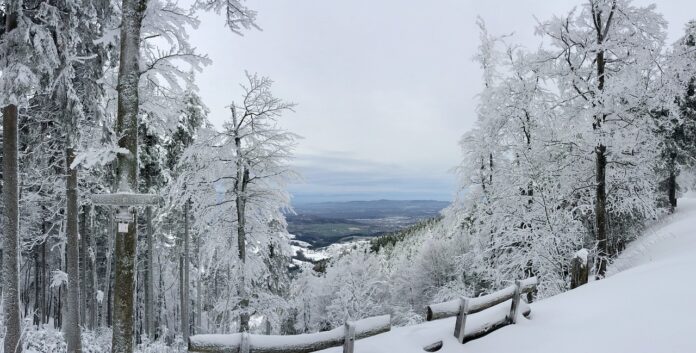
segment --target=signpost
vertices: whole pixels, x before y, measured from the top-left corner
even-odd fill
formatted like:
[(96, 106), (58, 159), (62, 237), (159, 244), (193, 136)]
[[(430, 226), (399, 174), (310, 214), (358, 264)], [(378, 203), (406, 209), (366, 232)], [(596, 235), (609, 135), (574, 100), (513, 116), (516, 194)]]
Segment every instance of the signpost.
[(91, 197), (93, 204), (98, 205), (117, 207), (117, 212), (114, 218), (118, 224), (118, 233), (127, 233), (128, 229), (128, 223), (133, 222), (133, 216), (130, 209), (132, 207), (143, 207), (157, 204), (159, 199), (158, 195), (150, 194), (141, 194), (133, 193), (128, 186), (127, 182), (124, 177), (120, 184), (119, 189), (116, 193), (108, 194), (93, 194)]
[[(137, 236), (136, 229), (136, 220), (132, 209), (139, 206), (145, 206), (157, 204), (159, 196), (149, 194), (140, 194), (133, 192), (127, 179), (129, 173), (122, 172), (118, 192), (110, 194), (91, 194), (93, 204), (113, 207), (117, 208), (115, 219), (118, 225), (118, 229), (114, 243), (115, 244), (114, 255), (116, 259), (116, 269), (114, 277), (114, 295), (112, 352), (129, 353), (133, 351), (133, 309), (134, 301), (133, 294), (135, 279), (135, 263)], [(127, 163), (123, 169), (127, 171), (129, 167)]]

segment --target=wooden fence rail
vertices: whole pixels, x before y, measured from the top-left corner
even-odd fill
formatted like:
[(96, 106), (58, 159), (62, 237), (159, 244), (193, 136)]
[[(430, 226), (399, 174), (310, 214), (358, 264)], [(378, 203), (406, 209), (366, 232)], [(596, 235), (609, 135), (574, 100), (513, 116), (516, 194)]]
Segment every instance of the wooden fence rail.
[[(516, 280), (514, 285), (484, 296), (473, 298), (466, 298), (464, 297), (446, 302), (429, 305), (427, 308), (426, 320), (429, 321), (450, 317), (457, 316), (455, 327), (454, 335), (461, 344), (471, 340), (481, 337), (486, 334), (506, 325), (515, 323), (518, 313), (528, 316), (531, 310), (527, 304), (520, 301), (521, 295), (525, 293), (532, 292), (536, 287), (538, 282), (535, 276), (524, 280)], [(499, 319), (485, 322), (469, 329), (465, 333), (466, 324), (468, 315), (474, 314), (494, 307), (512, 299), (509, 311)]]
[(354, 340), (364, 338), (390, 331), (391, 327), (390, 320), (390, 315), (383, 315), (346, 323), (344, 326), (328, 331), (315, 333), (295, 335), (261, 335), (241, 333), (227, 334), (208, 334), (191, 336), (189, 340), (189, 352), (214, 353), (308, 353), (333, 347), (344, 346), (344, 353), (353, 353)]

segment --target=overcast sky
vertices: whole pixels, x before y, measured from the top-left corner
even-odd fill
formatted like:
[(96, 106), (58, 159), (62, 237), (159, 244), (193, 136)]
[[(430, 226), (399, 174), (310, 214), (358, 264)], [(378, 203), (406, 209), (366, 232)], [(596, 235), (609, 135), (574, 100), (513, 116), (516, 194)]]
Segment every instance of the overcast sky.
[[(211, 111), (210, 120), (219, 127), (228, 116), (227, 105), (240, 94), (238, 87), (246, 70), (272, 77), (276, 96), (298, 103), (296, 112), (283, 117), (282, 126), (304, 137), (298, 145), (296, 165), (305, 178), (304, 183), (291, 186), (297, 202), (333, 200), (406, 199), (427, 199), (450, 200), (455, 188), (455, 177), (450, 171), (460, 160), (459, 138), (475, 123), (476, 94), (481, 90), (481, 70), (472, 59), (478, 45), (477, 15), (482, 16), (492, 34), (515, 33), (515, 41), (532, 50), (539, 45), (541, 39), (534, 35), (535, 17), (541, 20), (566, 13), (581, 1), (482, 0), (255, 0), (246, 3), (259, 12), (258, 23), (264, 30), (246, 32), (242, 38), (224, 29), (222, 17), (211, 14), (200, 14), (201, 26), (190, 34), (192, 42), (202, 53), (207, 53), (214, 62), (199, 77), (200, 94)], [(696, 3), (692, 0), (663, 0), (657, 2), (658, 9), (670, 23), (669, 37), (672, 41), (680, 35), (689, 16), (696, 17)], [(643, 6), (654, 1), (635, 1)]]

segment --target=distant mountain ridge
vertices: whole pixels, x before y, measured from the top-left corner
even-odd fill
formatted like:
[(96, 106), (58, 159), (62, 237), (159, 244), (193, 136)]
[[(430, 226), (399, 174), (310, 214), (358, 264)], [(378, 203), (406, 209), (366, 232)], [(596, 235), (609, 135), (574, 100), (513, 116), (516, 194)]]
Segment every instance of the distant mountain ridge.
[(421, 216), (425, 215), (436, 216), (441, 210), (449, 205), (448, 201), (426, 200), (394, 200), (380, 199), (382, 200), (360, 201), (351, 201), (308, 203), (295, 206), (296, 216), (307, 215), (320, 216), (328, 218), (365, 219), (371, 219), (387, 217), (398, 217)]
[(311, 244), (314, 248), (327, 246), (334, 243), (374, 237), (383, 234), (400, 230), (426, 219), (437, 217), (442, 209), (448, 206), (450, 202), (431, 200), (388, 200), (331, 202), (326, 202), (302, 204), (295, 207), (295, 214), (286, 215), (288, 222), (288, 229), (290, 233), (295, 235), (297, 240)]

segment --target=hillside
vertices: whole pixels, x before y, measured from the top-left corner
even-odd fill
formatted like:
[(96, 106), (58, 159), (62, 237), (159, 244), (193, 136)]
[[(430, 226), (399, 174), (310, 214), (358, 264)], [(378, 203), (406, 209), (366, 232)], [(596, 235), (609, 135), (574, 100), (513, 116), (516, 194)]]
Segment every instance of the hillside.
[[(696, 198), (681, 199), (677, 213), (651, 229), (628, 247), (612, 266), (606, 279), (593, 282), (574, 290), (530, 304), (533, 312), (530, 320), (521, 319), (519, 324), (505, 327), (482, 338), (462, 345), (458, 344), (452, 335), (454, 318), (447, 319), (394, 329), (388, 333), (356, 341), (356, 352), (384, 353), (399, 352), (423, 352), (422, 347), (439, 340), (445, 341), (440, 352), (448, 353), (459, 352), (492, 353), (502, 352), (529, 353), (584, 352), (696, 352), (696, 337), (692, 332), (696, 324), (696, 303), (692, 298), (696, 296), (696, 284), (691, 280), (696, 263)], [(340, 352), (342, 348), (334, 348), (322, 352)], [(477, 313), (469, 319), (476, 320)]]

